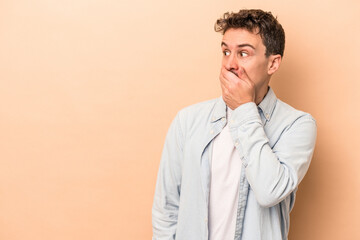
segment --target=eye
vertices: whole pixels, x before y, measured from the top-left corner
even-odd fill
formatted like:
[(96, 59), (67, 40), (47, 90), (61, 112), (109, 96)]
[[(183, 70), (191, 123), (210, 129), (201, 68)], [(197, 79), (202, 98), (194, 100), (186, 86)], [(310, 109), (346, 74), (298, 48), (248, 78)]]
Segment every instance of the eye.
[(239, 53), (241, 57), (247, 57), (249, 54), (246, 52), (242, 51)]
[(224, 51), (223, 52), (224, 56), (229, 56), (230, 54), (231, 53), (227, 50), (226, 50)]

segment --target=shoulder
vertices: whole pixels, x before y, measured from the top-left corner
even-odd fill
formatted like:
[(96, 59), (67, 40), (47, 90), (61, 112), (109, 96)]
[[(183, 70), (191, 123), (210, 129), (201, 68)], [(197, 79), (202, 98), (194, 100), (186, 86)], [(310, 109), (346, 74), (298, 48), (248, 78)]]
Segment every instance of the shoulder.
[(187, 106), (183, 108), (178, 112), (181, 114), (195, 114), (198, 112), (204, 112), (211, 111), (215, 104), (219, 99), (220, 98), (213, 98), (215, 99), (211, 99), (200, 102)]
[(220, 98), (213, 98), (215, 99), (211, 99), (193, 104), (185, 107), (178, 111), (176, 118), (177, 118), (178, 123), (184, 131), (201, 126), (205, 126), (209, 121), (211, 117), (211, 115), (215, 106), (220, 100)]
[(215, 98), (213, 99), (212, 99), (196, 103), (185, 107), (178, 111), (178, 114), (181, 120), (191, 119), (195, 119), (199, 117), (203, 117), (205, 115), (209, 115), (212, 111), (215, 105), (219, 100), (219, 98)]
[(316, 121), (314, 117), (309, 113), (296, 109), (290, 105), (284, 102), (279, 99), (277, 99), (276, 106), (274, 110), (273, 115), (271, 121), (270, 121), (272, 125), (278, 125), (276, 124), (282, 125), (283, 128), (288, 129), (295, 128), (293, 127), (299, 126), (299, 127), (303, 125), (303, 123), (313, 125), (314, 130), (316, 131)]
[(307, 119), (311, 119), (312, 121), (316, 122), (316, 121), (313, 116), (309, 113), (305, 112), (295, 108), (279, 99), (277, 99), (276, 107), (274, 111), (274, 114), (280, 114), (282, 117), (283, 118), (287, 119), (288, 118), (292, 120), (295, 120), (301, 118)]

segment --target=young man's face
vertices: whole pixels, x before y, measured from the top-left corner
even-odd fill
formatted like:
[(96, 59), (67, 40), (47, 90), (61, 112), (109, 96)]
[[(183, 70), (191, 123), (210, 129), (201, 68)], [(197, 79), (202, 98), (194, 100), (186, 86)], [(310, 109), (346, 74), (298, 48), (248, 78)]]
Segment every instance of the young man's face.
[(269, 68), (271, 59), (265, 56), (266, 49), (259, 34), (255, 34), (244, 29), (236, 28), (238, 29), (230, 28), (224, 33), (221, 45), (223, 53), (222, 64), (222, 68), (232, 72), (239, 77), (241, 69), (242, 67), (250, 79), (250, 80), (254, 82), (256, 91), (266, 87), (267, 88), (270, 79)]

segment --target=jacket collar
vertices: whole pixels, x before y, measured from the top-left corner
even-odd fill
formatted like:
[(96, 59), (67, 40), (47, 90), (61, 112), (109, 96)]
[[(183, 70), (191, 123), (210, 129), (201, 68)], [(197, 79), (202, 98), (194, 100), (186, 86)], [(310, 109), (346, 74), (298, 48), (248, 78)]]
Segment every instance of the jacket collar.
[(274, 92), (270, 86), (269, 87), (268, 91), (264, 98), (260, 103), (258, 106), (262, 111), (264, 115), (268, 122), (271, 118), (277, 101), (277, 98)]
[[(271, 118), (274, 109), (276, 104), (277, 98), (274, 92), (270, 86), (269, 87), (268, 92), (258, 106), (258, 108), (260, 108), (263, 113), (268, 122)], [(226, 104), (223, 99), (222, 97), (223, 96), (219, 97), (215, 104), (213, 112), (211, 118), (211, 122), (214, 122), (222, 118), (226, 117)]]
[(214, 122), (224, 117), (226, 117), (226, 104), (223, 99), (221, 95), (215, 103), (211, 118), (211, 122)]

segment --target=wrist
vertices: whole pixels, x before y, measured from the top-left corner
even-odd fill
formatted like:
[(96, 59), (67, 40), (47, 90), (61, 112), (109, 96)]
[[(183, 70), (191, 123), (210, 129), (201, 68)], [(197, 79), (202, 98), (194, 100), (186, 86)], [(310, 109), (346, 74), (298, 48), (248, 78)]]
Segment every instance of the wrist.
[(239, 107), (247, 103), (254, 102), (254, 100), (246, 100), (232, 104), (227, 104), (227, 106), (233, 110), (234, 110)]

